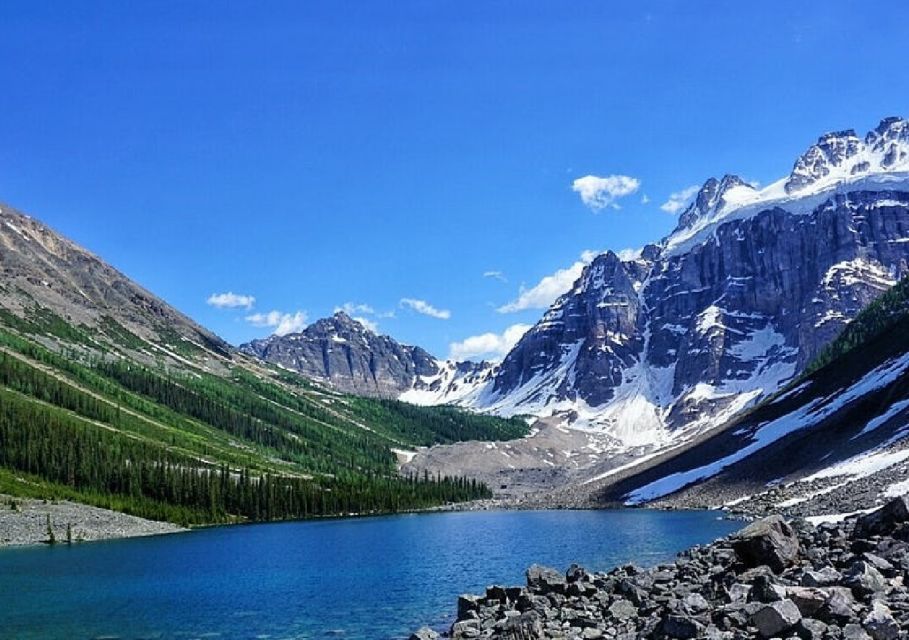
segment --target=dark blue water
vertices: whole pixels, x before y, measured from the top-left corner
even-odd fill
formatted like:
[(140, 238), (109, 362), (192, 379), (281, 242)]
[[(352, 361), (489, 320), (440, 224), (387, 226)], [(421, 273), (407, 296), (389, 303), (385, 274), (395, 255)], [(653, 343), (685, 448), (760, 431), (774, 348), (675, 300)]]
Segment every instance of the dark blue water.
[(405, 637), (424, 622), (444, 627), (451, 619), (459, 592), (479, 592), (491, 583), (523, 584), (523, 570), (534, 561), (565, 569), (572, 561), (600, 571), (628, 561), (653, 565), (694, 544), (708, 542), (737, 528), (736, 523), (720, 520), (714, 512), (607, 511), (481, 512), (430, 514), (215, 528), (177, 535), (67, 546), (0, 550), (0, 637), (7, 638), (301, 638), (384, 639)]

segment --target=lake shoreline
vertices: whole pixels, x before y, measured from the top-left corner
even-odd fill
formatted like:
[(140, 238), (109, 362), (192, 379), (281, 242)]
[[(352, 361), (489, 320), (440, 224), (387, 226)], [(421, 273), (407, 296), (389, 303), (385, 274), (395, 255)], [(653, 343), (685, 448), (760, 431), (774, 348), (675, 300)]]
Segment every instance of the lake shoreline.
[(169, 523), (150, 520), (107, 509), (64, 500), (54, 501), (0, 495), (0, 549), (51, 544), (51, 538), (48, 523), (52, 532), (55, 544), (78, 543), (172, 534), (191, 530)]
[(895, 640), (909, 624), (909, 589), (905, 582), (909, 569), (909, 499), (903, 496), (868, 514), (816, 525), (804, 519), (788, 522), (778, 515), (758, 520), (737, 532), (678, 553), (677, 560), (646, 569), (629, 563), (605, 572), (590, 573), (574, 563), (565, 572), (536, 564), (526, 570), (526, 586), (490, 586), (481, 594), (458, 597), (456, 621), (443, 633), (424, 626), (410, 636), (410, 640), (452, 639), (529, 640), (563, 639), (574, 640), (630, 640), (641, 637), (730, 640), (746, 637), (799, 637), (811, 640), (843, 637), (868, 640)]

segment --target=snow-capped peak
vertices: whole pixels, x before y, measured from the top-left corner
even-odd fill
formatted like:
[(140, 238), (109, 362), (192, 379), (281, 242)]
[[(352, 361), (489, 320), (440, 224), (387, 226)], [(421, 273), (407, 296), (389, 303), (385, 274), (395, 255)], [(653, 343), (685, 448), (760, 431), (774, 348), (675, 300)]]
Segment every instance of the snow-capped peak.
[(863, 141), (851, 130), (829, 133), (822, 136), (797, 160), (785, 185), (786, 194), (795, 194), (807, 190), (813, 186), (867, 174), (909, 168), (909, 121), (898, 117), (884, 118), (874, 130), (868, 133)]
[[(722, 181), (708, 180), (695, 201), (682, 216), (676, 230), (662, 241), (663, 256), (678, 255), (709, 237), (719, 225), (733, 220), (747, 218), (768, 209), (779, 207), (791, 212), (809, 212), (837, 192), (850, 188), (872, 191), (886, 191), (909, 186), (909, 121), (902, 118), (891, 117), (885, 119), (862, 140), (851, 130), (825, 134), (797, 160), (790, 175), (759, 189), (752, 188), (733, 176), (728, 176)], [(723, 189), (723, 181), (730, 183)]]
[(681, 214), (678, 228), (689, 228), (699, 220), (713, 217), (726, 208), (732, 206), (755, 199), (756, 189), (736, 175), (727, 174), (720, 180), (710, 177), (699, 190), (695, 201)]

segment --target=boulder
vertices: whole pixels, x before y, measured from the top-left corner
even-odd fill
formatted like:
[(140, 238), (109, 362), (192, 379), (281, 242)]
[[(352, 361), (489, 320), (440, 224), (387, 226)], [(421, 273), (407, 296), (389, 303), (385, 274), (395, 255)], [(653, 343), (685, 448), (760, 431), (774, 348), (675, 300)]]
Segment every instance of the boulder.
[(871, 640), (871, 638), (865, 630), (859, 624), (851, 623), (845, 625), (842, 630), (842, 636), (843, 640)]
[(795, 603), (803, 617), (812, 617), (817, 611), (821, 609), (828, 599), (828, 594), (820, 588), (800, 587), (788, 587), (785, 591), (787, 597)]
[(705, 611), (709, 608), (709, 603), (703, 596), (697, 593), (690, 593), (682, 601), (682, 606), (687, 612), (695, 614)]
[(636, 606), (628, 600), (624, 599), (618, 599), (608, 608), (611, 616), (619, 620), (624, 620), (638, 616), (638, 611)]
[(830, 587), (824, 590), (828, 593), (827, 599), (823, 606), (815, 616), (825, 622), (839, 624), (854, 619), (854, 613), (853, 608), (855, 601), (851, 590), (844, 587)]
[(564, 593), (566, 585), (564, 575), (556, 569), (535, 564), (527, 569), (526, 574), (527, 586), (533, 591), (546, 594), (551, 592)]
[(804, 640), (821, 640), (827, 631), (827, 625), (820, 621), (812, 618), (803, 618), (796, 626), (794, 630), (797, 635)]
[(409, 636), (409, 640), (436, 640), (440, 638), (440, 634), (428, 627), (424, 626)]
[(753, 522), (735, 535), (733, 541), (733, 547), (740, 560), (748, 567), (757, 567), (761, 565), (766, 565), (777, 574), (795, 562), (799, 552), (799, 541), (794, 531), (779, 514)]
[(876, 601), (872, 603), (872, 609), (862, 621), (863, 627), (874, 640), (895, 640), (899, 635), (900, 628), (893, 616), (890, 608), (880, 602)]
[(777, 636), (781, 633), (790, 629), (798, 623), (802, 618), (798, 608), (792, 600), (786, 599), (764, 605), (751, 616), (751, 624), (756, 628), (762, 637), (769, 638)]
[(853, 532), (853, 538), (866, 538), (872, 536), (893, 533), (900, 524), (909, 521), (909, 497), (902, 496), (887, 503), (881, 508), (858, 519)]
[(469, 594), (463, 594), (458, 597), (457, 606), (458, 616), (458, 620), (462, 620), (466, 618), (470, 612), (474, 612), (478, 611), (479, 607), (480, 598), (477, 596)]
[(802, 586), (811, 587), (818, 587), (831, 586), (837, 584), (842, 578), (842, 574), (831, 567), (825, 567), (817, 571), (811, 570), (806, 571), (801, 578), (800, 582)]
[(862, 560), (853, 563), (843, 579), (843, 584), (851, 588), (856, 595), (866, 595), (877, 592), (882, 591), (886, 588), (886, 580), (881, 573), (866, 561)]
[(452, 626), (450, 632), (450, 637), (454, 640), (472, 638), (477, 638), (480, 634), (480, 620), (465, 620), (456, 622)]
[(704, 630), (704, 625), (691, 617), (679, 614), (672, 614), (665, 616), (661, 624), (663, 634), (669, 637), (684, 640), (700, 637)]

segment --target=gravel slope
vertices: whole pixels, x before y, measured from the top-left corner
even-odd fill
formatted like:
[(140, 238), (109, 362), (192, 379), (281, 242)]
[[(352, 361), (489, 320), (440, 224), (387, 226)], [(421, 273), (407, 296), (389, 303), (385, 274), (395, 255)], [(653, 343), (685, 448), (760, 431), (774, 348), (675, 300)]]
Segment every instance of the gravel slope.
[(67, 527), (71, 529), (73, 542), (144, 536), (187, 531), (173, 524), (153, 521), (105, 509), (64, 501), (52, 503), (39, 500), (14, 498), (0, 494), (0, 547), (47, 543), (49, 539), (48, 530), (48, 515), (57, 543), (67, 542)]

